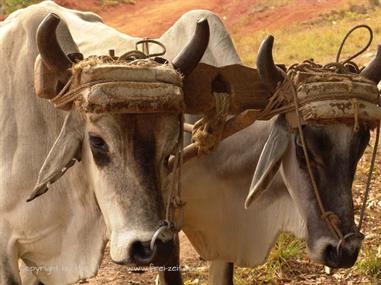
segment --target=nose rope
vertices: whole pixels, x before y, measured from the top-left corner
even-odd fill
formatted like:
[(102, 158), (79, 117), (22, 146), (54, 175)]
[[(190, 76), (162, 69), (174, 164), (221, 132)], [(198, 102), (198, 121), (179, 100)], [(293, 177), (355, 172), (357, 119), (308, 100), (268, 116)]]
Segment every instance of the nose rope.
[[(340, 240), (344, 237), (338, 226), (339, 220), (338, 216), (332, 212), (326, 211), (321, 198), (319, 192), (311, 167), (310, 160), (305, 141), (302, 128), (301, 117), (299, 111), (299, 104), (297, 95), (294, 84), (290, 84), (294, 102), (298, 131), (306, 163), (313, 190), (318, 203), (319, 208), (321, 212), (321, 218), (326, 221), (327, 224), (332, 233)], [(284, 79), (287, 80), (289, 79)]]
[[(174, 165), (172, 169), (172, 175), (173, 175), (169, 189), (165, 210), (165, 219), (161, 221), (158, 228), (154, 233), (151, 240), (150, 245), (150, 249), (154, 251), (155, 243), (159, 236), (165, 231), (170, 231), (174, 234), (180, 231), (182, 226), (184, 214), (182, 208), (184, 204), (181, 199), (181, 173), (183, 158), (183, 136), (184, 114), (181, 113), (179, 116), (179, 131), (178, 140), (175, 152)], [(181, 210), (181, 218), (179, 223), (174, 222), (176, 221), (175, 213), (178, 208), (182, 209)]]
[(179, 118), (179, 131), (178, 140), (175, 152), (174, 166), (172, 169), (172, 178), (167, 199), (165, 211), (165, 219), (161, 221), (159, 227), (153, 235), (150, 244), (151, 251), (154, 249), (155, 243), (160, 234), (166, 230), (172, 231), (174, 233), (179, 232), (181, 228), (183, 221), (183, 209), (181, 212), (181, 219), (179, 223), (176, 223), (176, 211), (179, 207), (181, 209), (184, 205), (181, 199), (181, 172), (183, 157), (183, 135), (184, 115), (180, 113)]
[[(175, 212), (176, 208), (180, 208), (183, 206), (183, 202), (181, 200), (181, 175), (182, 161), (183, 139), (183, 135), (184, 115), (180, 113), (179, 118), (179, 129), (180, 127), (175, 157), (174, 166), (172, 170), (172, 178), (169, 195), (168, 195), (166, 207), (166, 212), (165, 219), (168, 221), (175, 220)], [(174, 222), (171, 223), (175, 224)]]

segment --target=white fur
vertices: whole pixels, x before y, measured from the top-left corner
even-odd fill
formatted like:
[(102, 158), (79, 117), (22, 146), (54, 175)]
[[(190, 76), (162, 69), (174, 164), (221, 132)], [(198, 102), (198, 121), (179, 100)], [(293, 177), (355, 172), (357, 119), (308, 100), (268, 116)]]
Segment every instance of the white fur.
[[(34, 272), (44, 284), (67, 284), (95, 275), (101, 260), (107, 236), (107, 230), (93, 192), (88, 190), (88, 182), (81, 163), (77, 163), (61, 179), (51, 186), (50, 192), (28, 204), (24, 203), (37, 179), (37, 174), (63, 123), (64, 112), (54, 109), (48, 101), (37, 98), (33, 91), (33, 67), (37, 52), (35, 40), (37, 26), (48, 13), (53, 12), (59, 15), (67, 24), (73, 37), (84, 56), (108, 54), (108, 49), (114, 49), (117, 56), (135, 48), (135, 42), (141, 39), (127, 36), (103, 24), (98, 16), (91, 13), (84, 13), (62, 8), (49, 0), (11, 14), (0, 26), (0, 48), (2, 57), (0, 103), (0, 124), (2, 132), (2, 139), (0, 145), (0, 174), (2, 178), (0, 182), (0, 249), (11, 271), (17, 282), (21, 282), (18, 270), (18, 258), (22, 258), (25, 263), (36, 268)], [(231, 62), (240, 62), (236, 53), (226, 52), (225, 42), (231, 42), (220, 21), (215, 15), (205, 11), (195, 11), (184, 16), (160, 39), (167, 47), (167, 58), (172, 59), (189, 40), (194, 31), (195, 23), (201, 16), (207, 16), (210, 21), (212, 38), (209, 50), (204, 57), (205, 62), (220, 65)], [(65, 41), (60, 44), (65, 46)]]

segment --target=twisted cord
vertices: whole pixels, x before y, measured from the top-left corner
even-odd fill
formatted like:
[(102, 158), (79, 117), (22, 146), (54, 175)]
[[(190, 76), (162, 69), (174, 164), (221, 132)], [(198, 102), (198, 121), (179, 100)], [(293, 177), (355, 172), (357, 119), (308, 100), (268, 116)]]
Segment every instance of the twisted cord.
[(363, 28), (369, 31), (369, 39), (366, 45), (359, 51), (342, 62), (342, 64), (352, 63), (352, 60), (359, 56), (360, 55), (368, 49), (372, 42), (373, 38), (373, 31), (368, 25), (362, 24), (354, 27), (347, 32), (342, 41), (339, 47), (336, 57), (336, 63), (339, 63), (342, 50), (348, 37), (356, 30)]
[(360, 218), (358, 226), (358, 230), (360, 231), (363, 224), (364, 217), (365, 215), (366, 203), (368, 199), (370, 190), (370, 186), (376, 158), (377, 150), (379, 142), (380, 130), (380, 123), (379, 120), (377, 125), (376, 132), (376, 137), (373, 149), (370, 167), (368, 174), (368, 176), (365, 193), (364, 194), (364, 199), (362, 205), (360, 214)]

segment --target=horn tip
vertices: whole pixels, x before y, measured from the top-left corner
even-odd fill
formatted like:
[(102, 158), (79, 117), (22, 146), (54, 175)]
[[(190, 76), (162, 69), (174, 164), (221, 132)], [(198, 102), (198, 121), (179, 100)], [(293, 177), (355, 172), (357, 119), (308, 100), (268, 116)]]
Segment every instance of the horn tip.
[(250, 206), (252, 201), (251, 197), (247, 197), (245, 201), (244, 206), (245, 210), (248, 210)]
[(47, 16), (52, 17), (59, 19), (61, 18), (58, 16), (59, 15), (53, 12), (50, 12), (52, 13), (48, 13), (50, 14)]
[(264, 49), (267, 49), (272, 50), (272, 49), (274, 42), (275, 39), (273, 35), (267, 35), (263, 41), (261, 45), (262, 46), (266, 48)]
[(197, 21), (197, 24), (204, 24), (208, 22), (207, 20), (208, 19), (204, 17), (200, 19)]
[(274, 41), (274, 36), (270, 34), (266, 36), (266, 40), (273, 41)]
[(58, 24), (61, 20), (61, 19), (57, 14), (53, 13), (50, 13), (45, 17), (44, 22), (49, 22), (54, 25), (58, 25)]
[(196, 26), (196, 33), (198, 30), (202, 30), (205, 34), (207, 34), (206, 36), (209, 40), (209, 35), (210, 31), (209, 24), (207, 18), (202, 18), (198, 20)]

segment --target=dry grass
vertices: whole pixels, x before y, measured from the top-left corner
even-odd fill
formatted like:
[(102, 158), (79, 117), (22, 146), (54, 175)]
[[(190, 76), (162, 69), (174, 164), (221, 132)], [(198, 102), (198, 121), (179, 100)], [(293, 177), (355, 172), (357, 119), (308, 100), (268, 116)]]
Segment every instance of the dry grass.
[[(372, 45), (365, 53), (355, 60), (361, 64), (366, 64), (377, 48), (377, 43), (381, 43), (381, 28), (379, 22), (381, 11), (380, 7), (371, 7), (364, 4), (347, 4), (346, 8), (323, 15), (317, 17), (306, 22), (293, 24), (287, 27), (271, 32), (275, 36), (274, 55), (275, 60), (280, 63), (290, 64), (302, 61), (306, 59), (313, 58), (318, 62), (325, 63), (330, 62), (335, 60), (337, 50), (342, 39), (347, 31), (355, 25), (362, 24), (366, 24), (373, 28), (375, 37)], [(261, 42), (268, 33), (264, 30), (256, 33), (237, 38), (233, 37), (242, 58), (249, 65), (255, 65), (256, 52)], [(346, 58), (361, 49), (366, 43), (368, 39), (368, 33), (363, 30), (359, 30), (353, 34), (348, 40), (343, 51), (342, 59)]]

